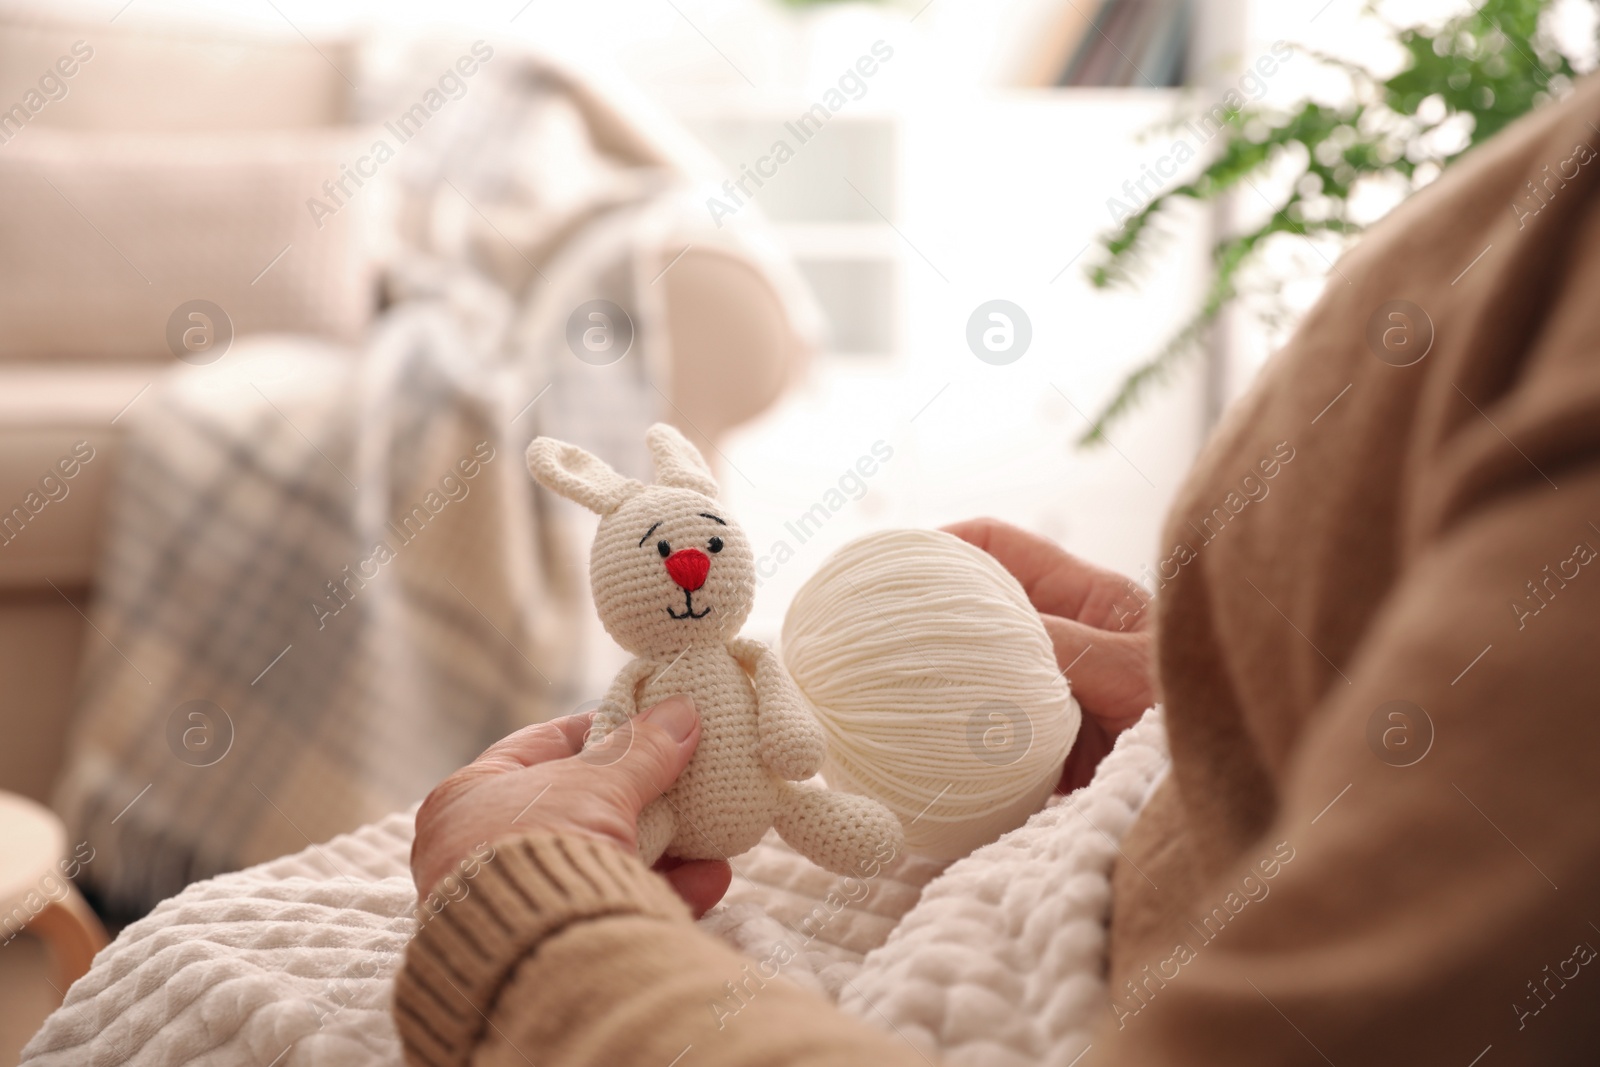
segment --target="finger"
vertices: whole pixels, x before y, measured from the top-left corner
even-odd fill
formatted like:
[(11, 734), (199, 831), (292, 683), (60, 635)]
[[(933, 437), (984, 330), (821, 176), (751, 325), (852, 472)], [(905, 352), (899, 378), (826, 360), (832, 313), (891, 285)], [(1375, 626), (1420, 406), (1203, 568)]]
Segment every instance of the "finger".
[(656, 868), (691, 909), (697, 919), (701, 917), (721, 900), (731, 883), (732, 873), (731, 866), (723, 860), (663, 861)]
[(1092, 718), (1085, 718), (1078, 734), (1063, 764), (1063, 769), (1055, 792), (1066, 795), (1090, 783), (1101, 762), (1114, 746), (1116, 735)]
[(489, 747), (464, 770), (477, 774), (510, 772), (537, 764), (573, 756), (581, 750), (593, 717), (593, 712), (566, 716), (519, 729)]
[[(646, 804), (663, 794), (677, 778), (692, 756), (700, 735), (700, 719), (692, 700), (686, 696), (674, 696), (645, 710), (608, 734), (602, 744), (588, 751), (594, 755), (596, 777), (618, 791), (629, 814), (636, 817)], [(607, 753), (620, 749), (621, 755), (613, 759)]]
[(1138, 634), (1102, 630), (1076, 621), (1046, 614), (1040, 616), (1052, 643), (1058, 664), (1066, 674), (1074, 695), (1086, 714), (1101, 720), (1113, 736), (1132, 723), (1154, 702), (1154, 671), (1148, 638)]
[(1104, 614), (1104, 606), (1090, 602), (1105, 597), (1107, 590), (1120, 589), (1129, 584), (1127, 579), (1115, 573), (1095, 566), (1069, 553), (1047, 538), (992, 518), (980, 518), (951, 524), (942, 528), (992, 556), (1016, 578), (1037, 610), (1068, 618), (1081, 618), (1090, 613)]

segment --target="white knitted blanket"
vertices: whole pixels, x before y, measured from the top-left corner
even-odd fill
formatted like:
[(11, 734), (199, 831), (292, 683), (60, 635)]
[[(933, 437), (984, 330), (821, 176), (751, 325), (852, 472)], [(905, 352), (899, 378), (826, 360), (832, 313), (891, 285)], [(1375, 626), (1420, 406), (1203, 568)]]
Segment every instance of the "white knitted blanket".
[[(786, 979), (827, 992), (847, 1012), (897, 1034), (950, 1067), (1071, 1064), (1087, 1047), (1093, 1028), (1109, 1015), (1104, 978), (1111, 867), (1121, 839), (1169, 763), (1159, 709), (1124, 734), (1090, 786), (1052, 802), (1019, 829), (945, 868), (908, 856), (869, 882), (826, 875), (771, 837), (736, 861), (737, 878), (727, 901), (701, 923), (759, 960), (781, 940), (802, 950), (782, 971)], [(191, 885), (121, 933), (23, 1051), (22, 1067), (77, 1067), (81, 1064), (390, 1067), (403, 1061), (389, 1009), (393, 976), (413, 931), (415, 896), (407, 869), (413, 815), (405, 811), (297, 854)]]

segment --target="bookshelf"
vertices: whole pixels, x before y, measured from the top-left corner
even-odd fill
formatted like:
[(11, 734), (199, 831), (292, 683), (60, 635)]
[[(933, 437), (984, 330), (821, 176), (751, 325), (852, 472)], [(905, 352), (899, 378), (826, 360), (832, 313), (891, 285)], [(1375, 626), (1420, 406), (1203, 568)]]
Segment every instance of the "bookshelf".
[[(1209, 218), (1199, 210), (1174, 220), (1165, 252), (1138, 292), (1098, 292), (1083, 277), (1090, 243), (1111, 224), (1105, 200), (1158, 151), (1137, 134), (1169, 114), (1177, 96), (1174, 90), (1042, 89), (985, 93), (880, 118), (874, 133), (894, 148), (875, 173), (885, 219), (840, 206), (849, 219), (820, 220), (816, 211), (768, 211), (780, 236), (809, 276), (834, 276), (838, 290), (815, 286), (834, 329), (835, 343), (775, 411), (735, 435), (723, 448), (739, 470), (725, 478), (724, 493), (761, 550), (788, 541), (796, 557), (763, 583), (751, 632), (772, 636), (797, 585), (834, 547), (867, 530), (892, 526), (929, 526), (973, 514), (992, 514), (1049, 535), (1089, 558), (1134, 574), (1148, 559), (1153, 532), (1204, 432), (1200, 367), (1192, 365), (1114, 434), (1117, 448), (1078, 453), (1071, 443), (1123, 374), (1151, 351), (1200, 296)], [(1032, 345), (1019, 361), (1000, 367), (981, 361), (967, 345), (966, 323), (976, 307), (994, 299), (1012, 301), (1031, 318)], [(837, 511), (818, 535), (801, 545), (786, 530), (879, 438), (895, 450), (863, 498)], [(799, 183), (811, 189), (849, 177), (866, 192), (853, 172), (819, 165)], [(889, 280), (870, 290), (838, 265), (863, 264)], [(854, 157), (845, 155), (829, 165), (846, 169)]]
[[(1045, 534), (1087, 558), (1132, 575), (1152, 558), (1154, 532), (1216, 415), (1221, 363), (1215, 354), (1189, 364), (1113, 433), (1114, 447), (1081, 453), (1072, 443), (1124, 374), (1154, 351), (1198, 303), (1209, 268), (1207, 255), (1216, 221), (1209, 209), (1180, 210), (1165, 224), (1164, 246), (1135, 290), (1093, 291), (1084, 275), (1096, 239), (1116, 223), (1107, 203), (1170, 149), (1169, 135), (1141, 136), (1171, 117), (1186, 97), (1218, 98), (1243, 64), (1243, 5), (1229, 0), (1197, 0), (1188, 44), (1189, 88), (974, 85), (940, 77), (947, 56), (923, 41), (895, 39), (898, 85), (885, 82), (833, 119), (832, 139), (818, 138), (760, 189), (757, 201), (815, 289), (834, 337), (806, 381), (769, 413), (728, 440), (725, 450), (745, 476), (729, 476), (724, 491), (758, 545), (770, 546), (873, 441), (881, 438), (896, 450), (863, 497), (848, 504), (761, 587), (751, 631), (774, 636), (782, 609), (802, 580), (834, 547), (871, 528), (934, 525), (971, 514), (991, 514)], [(725, 93), (672, 108), (732, 174), (810, 100), (799, 90), (787, 95)], [(974, 309), (996, 298), (1013, 302), (1031, 319), (1032, 346), (1018, 362), (996, 367), (974, 357), (965, 330)]]
[(808, 104), (799, 100), (690, 105), (678, 117), (716, 156), (730, 176), (739, 176), (771, 156), (771, 146), (780, 141), (794, 147), (793, 158), (765, 163), (760, 169), (775, 172), (756, 189), (752, 179), (745, 184), (797, 264), (821, 306), (828, 331), (827, 348), (831, 354), (857, 358), (887, 358), (899, 350), (900, 275), (893, 221), (898, 217), (900, 192), (899, 117), (885, 110), (839, 113), (801, 144), (793, 129), (794, 119)]
[[(828, 354), (851, 359), (891, 359), (903, 351), (906, 336), (904, 302), (908, 247), (894, 228), (902, 224), (908, 187), (919, 184), (920, 176), (907, 173), (906, 131), (931, 110), (965, 106), (965, 98), (942, 103), (904, 92), (887, 104), (876, 87), (865, 100), (848, 104), (761, 184), (752, 197), (794, 257), (818, 299), (829, 331)], [(1151, 123), (1152, 100), (1174, 109), (1187, 92), (1204, 98), (1226, 89), (1242, 62), (1246, 0), (1010, 0), (1011, 40), (990, 42), (1013, 76), (1000, 81), (1035, 83), (1035, 88), (993, 88), (956, 91), (986, 107), (1030, 106), (1042, 117), (1037, 136), (1075, 137), (1075, 115), (1122, 108), (1132, 121)], [(678, 95), (670, 108), (734, 178), (747, 171), (779, 138), (795, 143), (794, 121), (815, 99), (797, 90), (793, 93), (737, 91)], [(1116, 72), (1117, 86), (1057, 85), (1091, 57), (1096, 24), (1106, 24), (1116, 14), (1123, 29), (1107, 24), (1108, 33), (1148, 75), (1161, 81), (1163, 72), (1186, 78), (1186, 88), (1151, 87), (1129, 68)], [(896, 39), (900, 56), (909, 57), (920, 47), (916, 40)], [(1161, 70), (1143, 61), (1145, 56), (1166, 56)], [(1131, 176), (1117, 173), (1111, 187), (1141, 175), (1137, 167)], [(1090, 153), (1082, 164), (1097, 166)]]

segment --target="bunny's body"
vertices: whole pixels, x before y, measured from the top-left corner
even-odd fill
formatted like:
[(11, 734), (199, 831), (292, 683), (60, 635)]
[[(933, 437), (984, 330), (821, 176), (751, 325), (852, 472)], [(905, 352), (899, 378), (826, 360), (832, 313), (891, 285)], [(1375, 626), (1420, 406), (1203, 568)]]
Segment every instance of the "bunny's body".
[(591, 580), (599, 618), (613, 638), (636, 657), (616, 678), (594, 719), (590, 757), (607, 758), (591, 748), (638, 711), (674, 694), (690, 694), (699, 710), (703, 730), (696, 753), (672, 789), (644, 809), (639, 821), (639, 851), (647, 864), (665, 854), (686, 859), (725, 859), (750, 849), (772, 825), (795, 850), (835, 873), (859, 873), (903, 847), (903, 830), (891, 811), (869, 798), (794, 784), (818, 773), (826, 751), (823, 732), (775, 655), (758, 642), (736, 636), (754, 601), (754, 560), (748, 542), (715, 501), (716, 484), (699, 453), (676, 430), (657, 424), (646, 436), (657, 465), (658, 484), (647, 487), (621, 476), (583, 450), (542, 437), (529, 447), (529, 468), (540, 483), (602, 515), (591, 553)]
[[(728, 645), (690, 647), (676, 662), (636, 659), (618, 680), (636, 672), (644, 677), (628, 715), (679, 692), (692, 697), (701, 716), (702, 732), (696, 755), (672, 789), (641, 816), (641, 853), (648, 857), (667, 851), (684, 859), (718, 859), (736, 855), (753, 847), (775, 821), (793, 787), (751, 756), (759, 750), (758, 696), (750, 678)], [(695, 827), (718, 827), (715, 837), (695, 831)], [(618, 693), (619, 705), (626, 706), (627, 696)]]

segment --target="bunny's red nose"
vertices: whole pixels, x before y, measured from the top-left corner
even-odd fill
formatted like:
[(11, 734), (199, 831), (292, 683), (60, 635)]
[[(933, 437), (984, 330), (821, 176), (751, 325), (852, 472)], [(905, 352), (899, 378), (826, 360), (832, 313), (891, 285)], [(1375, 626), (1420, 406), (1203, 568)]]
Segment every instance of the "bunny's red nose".
[(674, 552), (663, 561), (670, 576), (677, 585), (690, 592), (700, 589), (708, 574), (710, 563), (709, 557), (698, 549), (686, 548)]

